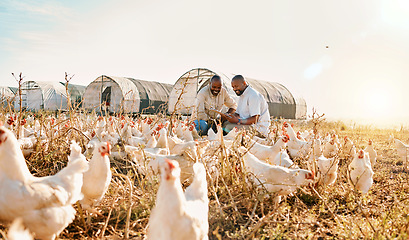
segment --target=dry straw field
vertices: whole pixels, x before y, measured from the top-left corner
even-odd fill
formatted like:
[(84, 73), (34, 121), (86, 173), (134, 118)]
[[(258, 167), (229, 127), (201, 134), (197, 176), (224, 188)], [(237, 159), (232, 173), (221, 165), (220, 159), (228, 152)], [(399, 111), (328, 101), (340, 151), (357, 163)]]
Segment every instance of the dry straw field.
[[(357, 149), (365, 149), (369, 138), (373, 140), (373, 144), (378, 156), (377, 164), (373, 168), (374, 173), (372, 186), (366, 195), (355, 190), (347, 180), (347, 172), (348, 160), (340, 158), (338, 176), (335, 184), (328, 186), (312, 184), (298, 188), (296, 192), (284, 197), (278, 205), (274, 203), (274, 196), (248, 182), (249, 173), (244, 169), (241, 157), (234, 149), (243, 144), (244, 139), (236, 139), (232, 146), (227, 147), (222, 144), (218, 147), (206, 151), (197, 159), (206, 163), (215, 162), (219, 173), (216, 178), (208, 175), (209, 219), (209, 239), (376, 239), (409, 239), (409, 223), (408, 174), (405, 162), (399, 158), (393, 141), (393, 137), (409, 143), (409, 130), (403, 127), (399, 129), (381, 129), (371, 126), (349, 125), (342, 122), (328, 122), (322, 116), (307, 121), (295, 122), (294, 130), (312, 130), (324, 137), (327, 133), (336, 133), (341, 140), (346, 136), (352, 140)], [(61, 239), (144, 239), (151, 211), (155, 204), (156, 194), (160, 181), (160, 175), (140, 173), (130, 154), (115, 154), (122, 157), (111, 157), (112, 180), (108, 191), (103, 199), (95, 209), (100, 214), (81, 213), (79, 207), (75, 206), (77, 213), (74, 221), (57, 237)], [(59, 115), (36, 111), (35, 115), (47, 135), (47, 144), (35, 144), (32, 153), (25, 159), (29, 169), (34, 176), (46, 176), (54, 174), (67, 165), (67, 158), (70, 140), (75, 139), (84, 151), (89, 140), (86, 133), (95, 127), (96, 114), (67, 113)], [(0, 115), (0, 120), (5, 123), (10, 110), (5, 108)], [(7, 237), (8, 225), (0, 225), (1, 237)], [(283, 120), (272, 121), (272, 128), (281, 129)], [(153, 122), (165, 120), (169, 118), (162, 115), (153, 116)], [(306, 159), (293, 159), (301, 167), (305, 167)], [(122, 117), (122, 120), (138, 122), (138, 118)], [(112, 152), (121, 151), (121, 144), (112, 147)], [(120, 132), (120, 120), (113, 129)], [(27, 118), (29, 113), (22, 113), (21, 118)], [(50, 125), (50, 116), (56, 117)], [(189, 186), (189, 182), (184, 182), (183, 187)], [(51, 128), (59, 129), (51, 132)]]

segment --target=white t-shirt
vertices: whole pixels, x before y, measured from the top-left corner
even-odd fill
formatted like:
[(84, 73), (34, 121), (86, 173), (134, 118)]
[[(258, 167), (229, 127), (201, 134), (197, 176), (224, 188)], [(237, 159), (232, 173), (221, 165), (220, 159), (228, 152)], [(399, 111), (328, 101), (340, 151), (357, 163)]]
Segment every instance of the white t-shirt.
[(267, 102), (261, 94), (255, 90), (249, 85), (245, 90), (241, 96), (239, 96), (238, 104), (236, 112), (240, 115), (240, 118), (248, 118), (256, 115), (260, 115), (258, 121), (255, 125), (255, 128), (261, 133), (267, 136), (268, 132), (268, 128), (270, 123), (270, 116)]

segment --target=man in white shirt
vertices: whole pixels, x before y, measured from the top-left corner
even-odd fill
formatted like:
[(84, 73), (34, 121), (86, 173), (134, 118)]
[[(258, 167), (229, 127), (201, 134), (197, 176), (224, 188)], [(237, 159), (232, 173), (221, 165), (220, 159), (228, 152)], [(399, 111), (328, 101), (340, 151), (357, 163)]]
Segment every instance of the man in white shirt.
[(257, 131), (259, 133), (265, 137), (268, 135), (270, 120), (270, 116), (267, 103), (263, 96), (258, 92), (246, 83), (245, 78), (241, 75), (237, 75), (232, 78), (232, 87), (235, 92), (239, 97), (236, 113), (232, 114), (226, 114), (227, 120), (223, 127), (224, 131), (228, 132), (235, 127), (248, 130), (253, 126)]
[(200, 135), (206, 135), (209, 128), (212, 127), (216, 131), (216, 127), (214, 124), (214, 120), (217, 119), (218, 113), (213, 110), (221, 111), (223, 106), (226, 106), (228, 109), (227, 113), (230, 114), (234, 113), (236, 111), (237, 105), (231, 96), (227, 93), (226, 89), (222, 87), (222, 82), (220, 76), (214, 75), (211, 79), (209, 85), (200, 90), (197, 96), (194, 110), (192, 114), (191, 120), (194, 120), (195, 125), (196, 129)]

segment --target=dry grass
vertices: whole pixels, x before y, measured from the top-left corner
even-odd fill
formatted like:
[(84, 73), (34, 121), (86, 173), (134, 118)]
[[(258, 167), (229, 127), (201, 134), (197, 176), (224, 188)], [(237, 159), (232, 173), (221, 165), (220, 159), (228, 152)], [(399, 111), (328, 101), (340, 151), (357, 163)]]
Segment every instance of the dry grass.
[[(216, 178), (208, 178), (210, 207), (209, 216), (209, 239), (326, 239), (330, 238), (363, 239), (388, 239), (392, 238), (405, 239), (409, 238), (409, 198), (408, 173), (403, 170), (403, 165), (397, 154), (395, 147), (389, 140), (390, 133), (407, 143), (409, 138), (409, 130), (404, 128), (398, 130), (359, 126), (348, 126), (341, 122), (330, 122), (322, 121), (315, 127), (322, 134), (335, 130), (340, 137), (349, 136), (359, 149), (364, 148), (369, 138), (373, 140), (375, 148), (378, 153), (378, 161), (374, 168), (374, 182), (368, 194), (363, 195), (354, 191), (347, 181), (346, 174), (347, 162), (341, 165), (336, 183), (332, 186), (324, 188), (303, 187), (291, 196), (286, 196), (278, 206), (274, 206), (273, 197), (246, 182), (246, 175), (242, 169), (241, 160), (235, 152), (227, 151), (223, 148), (216, 149), (212, 152), (208, 152), (201, 158), (221, 162), (217, 165), (221, 174)], [(138, 173), (130, 160), (126, 159), (111, 161), (111, 169), (114, 174), (108, 193), (97, 208), (101, 215), (90, 215), (91, 221), (85, 226), (78, 213), (75, 220), (59, 235), (60, 239), (123, 239), (128, 237), (132, 239), (144, 239), (151, 209), (154, 205), (159, 181), (159, 176), (145, 176)], [(80, 132), (92, 127), (85, 124), (81, 130), (76, 124), (76, 129), (64, 128), (55, 134), (48, 130), (50, 143), (46, 146), (38, 145), (35, 152), (26, 160), (32, 173), (38, 176), (54, 174), (66, 165), (70, 139), (76, 139), (84, 147), (87, 140)], [(312, 122), (295, 124), (297, 129), (310, 129), (314, 127)], [(80, 121), (84, 121), (78, 114), (74, 114), (71, 119), (75, 124)], [(46, 127), (45, 113), (40, 113), (41, 126)], [(64, 120), (57, 120), (55, 124), (65, 125)], [(4, 112), (2, 112), (0, 120), (5, 121)], [(7, 230), (4, 225), (0, 230)]]

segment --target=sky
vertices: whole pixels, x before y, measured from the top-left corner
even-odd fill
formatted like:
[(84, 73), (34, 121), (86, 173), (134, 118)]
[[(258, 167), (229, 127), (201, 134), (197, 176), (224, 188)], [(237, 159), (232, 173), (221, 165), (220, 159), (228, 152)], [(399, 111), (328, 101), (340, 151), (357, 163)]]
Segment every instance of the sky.
[(128, 77), (169, 83), (173, 84), (184, 73), (193, 68), (207, 68), (229, 74), (240, 74), (251, 78), (281, 83), (292, 92), (303, 97), (307, 101), (308, 115), (314, 109), (329, 119), (354, 119), (376, 124), (409, 124), (409, 93), (409, 0), (346, 0), (342, 1), (328, 0), (263, 0), (247, 1), (231, 0), (215, 1), (177, 0), (171, 1), (157, 0), (1, 0), (0, 5), (0, 86), (18, 86), (11, 73), (23, 73), (24, 80), (45, 81), (64, 81), (65, 71), (72, 77), (71, 83), (87, 85), (101, 75)]

